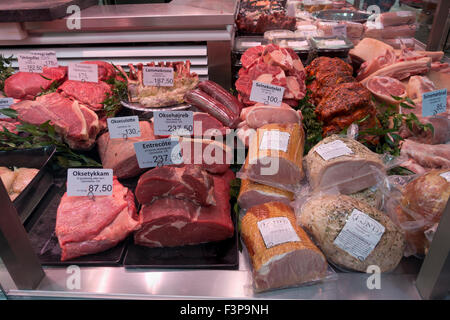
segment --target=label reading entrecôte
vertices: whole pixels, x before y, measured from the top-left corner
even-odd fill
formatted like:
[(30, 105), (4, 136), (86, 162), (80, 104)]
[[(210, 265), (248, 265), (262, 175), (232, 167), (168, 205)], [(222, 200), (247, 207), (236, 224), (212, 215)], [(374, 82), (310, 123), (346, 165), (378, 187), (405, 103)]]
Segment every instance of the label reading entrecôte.
[(347, 146), (342, 140), (335, 140), (335, 141), (318, 146), (315, 151), (325, 160), (327, 161), (331, 159), (345, 155), (353, 154), (353, 151), (349, 148)]
[[(12, 98), (0, 98), (0, 109), (3, 109), (8, 108), (14, 103), (14, 99)], [(0, 114), (0, 119), (3, 118), (9, 118), (9, 117), (1, 113)]]
[(154, 131), (155, 135), (175, 135), (180, 136), (193, 134), (193, 111), (154, 111), (153, 114), (154, 127)]
[(77, 169), (73, 168), (68, 170), (67, 177), (67, 196), (107, 196), (112, 195), (113, 189), (113, 169)]
[(377, 245), (385, 231), (385, 227), (375, 220), (363, 212), (356, 209), (354, 209), (348, 218), (346, 223), (341, 231), (334, 241), (334, 245), (335, 245), (361, 261), (364, 261)]
[(128, 116), (126, 117), (120, 117), (108, 118), (107, 121), (109, 134), (111, 139), (121, 138), (125, 138), (140, 137), (141, 135), (140, 129), (139, 120), (138, 116)]
[(68, 79), (71, 80), (85, 82), (98, 82), (98, 66), (95, 64), (83, 64), (71, 63), (68, 67)]
[(292, 225), (290, 221), (287, 217), (274, 217), (258, 221), (257, 224), (258, 228), (263, 239), (265, 244), (266, 248), (270, 248), (275, 246), (281, 244), (289, 242), (299, 242), (301, 241)]
[(253, 81), (250, 98), (251, 101), (262, 103), (266, 105), (279, 106), (281, 105), (285, 88), (283, 87), (265, 83), (256, 81)]
[(289, 143), (290, 135), (288, 132), (284, 132), (276, 130), (272, 130), (268, 131), (265, 131), (261, 140), (259, 148), (261, 150), (277, 150), (285, 152), (287, 152), (288, 147)]
[(145, 86), (163, 86), (172, 87), (174, 80), (174, 72), (173, 68), (167, 67), (149, 67), (147, 66), (143, 68), (143, 82)]
[(173, 137), (169, 138), (161, 139), (139, 142), (134, 143), (134, 146), (139, 167), (144, 168), (154, 167), (173, 164), (179, 164), (183, 163), (181, 148), (178, 137)]

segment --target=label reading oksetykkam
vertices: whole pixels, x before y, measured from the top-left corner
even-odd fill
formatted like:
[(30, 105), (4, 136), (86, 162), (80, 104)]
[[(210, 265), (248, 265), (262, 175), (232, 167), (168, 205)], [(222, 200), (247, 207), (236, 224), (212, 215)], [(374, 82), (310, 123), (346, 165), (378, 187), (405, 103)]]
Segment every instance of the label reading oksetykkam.
[(335, 140), (335, 141), (318, 146), (315, 151), (325, 160), (327, 161), (331, 159), (339, 157), (345, 155), (353, 154), (353, 151), (349, 148), (347, 146), (342, 140)]
[(334, 245), (335, 245), (361, 261), (364, 261), (377, 245), (385, 231), (385, 227), (375, 220), (363, 212), (356, 209), (354, 209), (350, 215), (344, 227), (334, 241)]
[(272, 130), (268, 131), (265, 131), (261, 140), (259, 148), (261, 150), (277, 150), (285, 152), (287, 152), (288, 147), (289, 143), (290, 135), (288, 132), (284, 132), (276, 130)]
[(67, 178), (67, 196), (108, 196), (112, 195), (113, 187), (113, 169), (80, 169), (72, 168), (68, 169)]
[(275, 246), (281, 244), (289, 242), (299, 242), (301, 241), (292, 225), (290, 221), (287, 217), (274, 217), (258, 221), (257, 224), (258, 228), (263, 239), (265, 244), (266, 248), (270, 248)]

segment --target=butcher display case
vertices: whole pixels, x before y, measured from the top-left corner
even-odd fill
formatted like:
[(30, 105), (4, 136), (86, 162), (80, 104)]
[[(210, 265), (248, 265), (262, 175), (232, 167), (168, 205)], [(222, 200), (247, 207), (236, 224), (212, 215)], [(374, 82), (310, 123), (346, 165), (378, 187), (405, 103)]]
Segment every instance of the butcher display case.
[[(257, 293), (253, 289), (250, 259), (237, 234), (224, 250), (226, 259), (196, 268), (187, 263), (183, 266), (163, 265), (125, 265), (122, 259), (128, 242), (110, 254), (119, 256), (112, 264), (97, 259), (94, 263), (67, 264), (45, 263), (33, 247), (30, 236), (45, 216), (41, 211), (60, 199), (64, 181), (54, 177), (53, 184), (29, 221), (24, 225), (16, 208), (10, 200), (6, 191), (0, 182), (0, 299), (55, 299), (85, 298), (90, 299), (317, 299), (323, 300), (394, 299), (406, 300), (448, 298), (450, 267), (450, 204), (447, 205), (429, 252), (425, 259), (416, 257), (404, 258), (395, 271), (380, 275), (381, 287), (375, 288), (369, 285), (371, 274), (350, 272), (337, 269), (333, 279), (312, 285)], [(238, 1), (227, 0), (173, 0), (168, 3), (110, 6), (92, 6), (81, 11), (80, 19), (81, 29), (67, 30), (68, 17), (51, 21), (29, 21), (10, 28), (16, 28), (18, 39), (10, 39), (0, 32), (0, 55), (9, 56), (37, 49), (55, 51), (60, 65), (87, 60), (105, 60), (120, 66), (148, 62), (190, 60), (192, 70), (202, 79), (212, 79), (228, 90), (231, 86), (233, 68), (231, 54), (234, 36), (234, 24)], [(416, 40), (415, 44), (417, 48), (424, 50), (426, 45)], [(53, 236), (44, 246), (57, 245)], [(18, 62), (14, 58), (13, 67), (18, 68)]]

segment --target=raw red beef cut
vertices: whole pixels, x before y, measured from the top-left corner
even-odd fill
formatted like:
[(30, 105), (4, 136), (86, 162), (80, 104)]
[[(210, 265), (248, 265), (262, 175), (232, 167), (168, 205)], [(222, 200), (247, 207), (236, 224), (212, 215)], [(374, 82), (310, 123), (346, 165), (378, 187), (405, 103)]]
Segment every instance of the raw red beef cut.
[(200, 136), (211, 137), (219, 135), (226, 135), (227, 131), (229, 128), (224, 126), (221, 122), (207, 113), (201, 112), (194, 112), (193, 117), (194, 125), (194, 129), (193, 136)]
[(122, 185), (114, 177), (113, 184), (113, 192), (112, 196), (96, 196), (95, 201), (87, 197), (69, 197), (66, 192), (61, 200), (57, 212), (55, 232), (62, 250), (61, 259), (63, 261), (72, 259), (81, 256), (101, 252), (113, 247), (123, 240), (132, 232), (138, 228), (139, 224), (135, 206), (133, 193)]
[(212, 177), (200, 167), (195, 165), (183, 165), (178, 167), (168, 166), (158, 167), (148, 171), (139, 178), (135, 193), (137, 200), (142, 204), (149, 204), (158, 199), (165, 197), (190, 200), (196, 205), (205, 206), (215, 204), (213, 182)]
[(258, 60), (261, 56), (264, 50), (264, 46), (258, 46), (247, 49), (241, 57), (241, 61), (243, 68), (249, 69), (254, 63), (258, 61)]
[(95, 111), (103, 110), (103, 102), (111, 92), (111, 87), (106, 83), (100, 80), (98, 83), (90, 82), (82, 82), (78, 81), (66, 80), (58, 89), (58, 91), (65, 96), (71, 99), (76, 100), (81, 103), (84, 104), (91, 109)]
[(58, 67), (50, 68), (44, 67), (43, 72), (41, 73), (17, 72), (5, 80), (4, 91), (6, 96), (18, 99), (34, 99), (38, 93), (49, 88), (53, 81), (60, 81), (65, 78), (67, 71), (67, 67)]
[(86, 107), (80, 106), (78, 102), (67, 99), (55, 92), (38, 97), (35, 101), (24, 100), (12, 105), (11, 108), (17, 111), (19, 120), (35, 125), (39, 125), (49, 120), (55, 127), (57, 131), (69, 145), (72, 149), (88, 149), (94, 144), (96, 135), (98, 134), (98, 116), (93, 112), (88, 112)]
[(143, 206), (139, 215), (141, 227), (134, 235), (135, 244), (152, 247), (170, 247), (196, 244), (200, 243), (224, 240), (232, 236), (234, 232), (234, 227), (230, 216), (229, 189), (230, 181), (235, 177), (230, 169), (222, 176), (213, 175), (214, 183), (214, 193), (216, 201), (216, 205), (204, 207), (197, 206), (192, 201), (169, 198), (164, 198), (156, 200), (152, 204)]
[(97, 144), (99, 154), (104, 168), (113, 169), (114, 175), (120, 178), (130, 178), (139, 175), (144, 169), (139, 168), (134, 147), (134, 142), (154, 140), (155, 138), (153, 128), (153, 124), (147, 121), (140, 121), (139, 124), (141, 133), (140, 137), (134, 137), (126, 139), (110, 139), (109, 132), (106, 132), (99, 137)]
[(20, 122), (18, 122), (14, 119), (9, 119), (5, 118), (7, 119), (0, 119), (0, 131), (4, 131), (4, 129), (5, 127), (8, 131), (13, 132), (17, 134), (16, 127), (16, 126), (20, 124)]

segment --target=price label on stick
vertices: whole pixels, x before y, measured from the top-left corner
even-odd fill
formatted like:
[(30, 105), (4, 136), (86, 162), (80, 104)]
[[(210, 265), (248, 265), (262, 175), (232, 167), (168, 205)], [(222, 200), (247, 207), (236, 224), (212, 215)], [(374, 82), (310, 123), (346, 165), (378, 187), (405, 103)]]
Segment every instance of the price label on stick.
[(134, 146), (139, 167), (144, 168), (154, 167), (173, 164), (179, 164), (183, 163), (182, 155), (178, 137), (171, 137), (173, 138), (160, 139), (149, 141), (138, 142), (134, 143)]
[(445, 112), (447, 108), (447, 88), (439, 90), (428, 92), (422, 94), (422, 116), (425, 117), (439, 114)]
[(253, 83), (251, 91), (250, 100), (268, 105), (277, 106), (281, 106), (283, 96), (285, 88), (283, 87), (265, 83), (256, 81), (253, 81)]
[(154, 133), (157, 135), (175, 135), (179, 136), (186, 135), (193, 135), (193, 111), (156, 111), (153, 113), (154, 127)]
[(112, 195), (113, 187), (113, 169), (68, 169), (67, 178), (67, 196), (108, 196)]
[(347, 37), (347, 26), (344, 24), (337, 24), (339, 25), (334, 25), (332, 28), (332, 32), (333, 36), (346, 37)]
[(143, 82), (145, 86), (163, 86), (172, 87), (174, 79), (174, 73), (173, 68), (165, 67), (143, 67)]
[[(0, 109), (4, 109), (8, 108), (14, 103), (14, 99), (12, 98), (0, 98)], [(0, 114), (0, 119), (3, 118), (9, 118), (9, 117), (1, 113)]]
[(43, 67), (58, 67), (57, 57), (56, 56), (56, 52), (54, 51), (31, 51), (30, 54), (40, 57), (39, 58)]
[(21, 54), (17, 55), (19, 70), (20, 72), (41, 73), (43, 70), (43, 66), (42, 61), (39, 56), (32, 54)]
[(124, 138), (140, 137), (141, 135), (140, 129), (139, 120), (138, 116), (129, 116), (127, 117), (116, 117), (107, 119), (108, 128), (111, 139)]
[(95, 64), (81, 64), (71, 63), (73, 64), (69, 64), (68, 71), (68, 79), (71, 80), (85, 82), (98, 82), (98, 66)]

